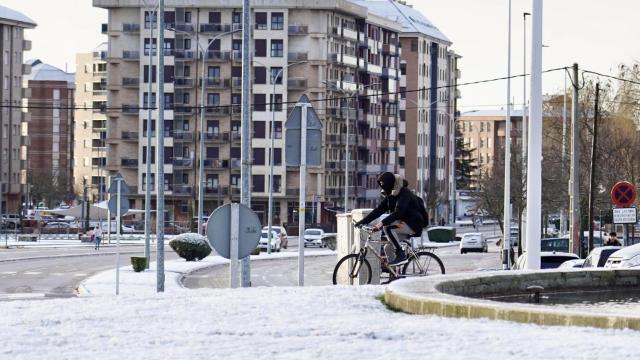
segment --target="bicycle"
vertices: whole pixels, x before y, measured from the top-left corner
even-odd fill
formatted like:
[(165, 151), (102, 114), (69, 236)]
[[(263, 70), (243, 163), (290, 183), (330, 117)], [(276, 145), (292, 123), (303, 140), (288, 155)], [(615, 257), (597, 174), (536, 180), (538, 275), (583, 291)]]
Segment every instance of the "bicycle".
[(400, 243), (408, 257), (408, 262), (393, 266), (388, 265), (389, 260), (384, 250), (380, 254), (372, 244), (377, 243), (381, 243), (382, 249), (391, 242), (387, 240), (373, 240), (372, 235), (377, 231), (374, 227), (362, 226), (361, 231), (368, 234), (366, 241), (359, 251), (347, 255), (340, 259), (334, 268), (333, 277), (333, 284), (337, 286), (338, 278), (341, 274), (346, 274), (349, 281), (349, 285), (353, 285), (355, 280), (359, 280), (360, 283), (371, 284), (372, 278), (372, 271), (371, 266), (366, 257), (370, 250), (380, 262), (383, 272), (385, 269), (389, 276), (387, 283), (400, 278), (423, 276), (445, 273), (445, 268), (440, 258), (432, 252), (427, 250), (421, 250), (415, 251), (410, 243), (405, 240)]

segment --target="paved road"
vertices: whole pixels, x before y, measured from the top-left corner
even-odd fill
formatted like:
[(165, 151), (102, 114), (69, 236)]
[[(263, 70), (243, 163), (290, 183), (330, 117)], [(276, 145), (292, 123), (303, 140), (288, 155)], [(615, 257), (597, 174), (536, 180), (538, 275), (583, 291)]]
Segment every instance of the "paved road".
[[(71, 297), (76, 295), (76, 289), (82, 280), (98, 272), (114, 268), (116, 263), (115, 246), (109, 246), (96, 251), (91, 247), (39, 248), (9, 249), (0, 251), (0, 300), (28, 298)], [(130, 256), (134, 254), (143, 254), (143, 246), (122, 246), (120, 264), (127, 264)], [(178, 258), (170, 248), (166, 247), (166, 256), (167, 260)], [(17, 258), (23, 259), (15, 261), (5, 261), (9, 259)]]

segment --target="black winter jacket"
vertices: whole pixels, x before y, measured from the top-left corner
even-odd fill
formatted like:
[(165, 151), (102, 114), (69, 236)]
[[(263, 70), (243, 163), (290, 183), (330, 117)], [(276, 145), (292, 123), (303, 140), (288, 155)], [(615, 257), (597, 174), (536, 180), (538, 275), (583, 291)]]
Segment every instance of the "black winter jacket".
[(413, 193), (407, 187), (402, 187), (397, 196), (391, 195), (385, 196), (376, 208), (363, 219), (357, 223), (362, 224), (367, 224), (376, 219), (385, 213), (390, 212), (389, 216), (382, 220), (382, 224), (386, 226), (398, 220), (405, 222), (414, 231), (416, 236), (420, 236), (424, 226), (422, 216), (419, 214)]

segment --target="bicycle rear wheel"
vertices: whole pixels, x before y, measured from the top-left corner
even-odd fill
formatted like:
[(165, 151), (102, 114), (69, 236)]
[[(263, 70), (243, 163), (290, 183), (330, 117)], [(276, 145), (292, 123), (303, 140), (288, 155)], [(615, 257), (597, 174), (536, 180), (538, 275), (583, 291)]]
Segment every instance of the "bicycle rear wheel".
[(346, 279), (348, 285), (361, 284), (371, 284), (372, 272), (370, 264), (366, 259), (359, 260), (360, 256), (359, 254), (350, 254), (339, 260), (334, 269), (333, 276), (333, 284), (337, 285), (339, 280), (345, 281)]
[(423, 276), (445, 274), (445, 268), (439, 257), (432, 253), (427, 251), (420, 251), (415, 253), (415, 256), (410, 257), (409, 261), (405, 265), (403, 271), (403, 275), (408, 276)]

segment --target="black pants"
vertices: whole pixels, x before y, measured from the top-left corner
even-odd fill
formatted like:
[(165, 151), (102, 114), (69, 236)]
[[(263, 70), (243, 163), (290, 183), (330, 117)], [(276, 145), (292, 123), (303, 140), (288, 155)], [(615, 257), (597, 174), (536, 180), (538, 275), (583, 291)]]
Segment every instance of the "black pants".
[(395, 248), (396, 254), (402, 253), (402, 249), (399, 240), (407, 240), (415, 231), (402, 221), (396, 221), (389, 225), (383, 227), (383, 231), (384, 233)]

